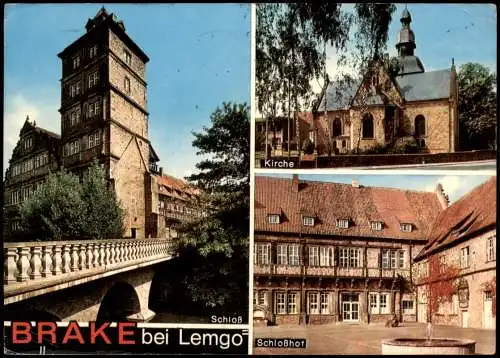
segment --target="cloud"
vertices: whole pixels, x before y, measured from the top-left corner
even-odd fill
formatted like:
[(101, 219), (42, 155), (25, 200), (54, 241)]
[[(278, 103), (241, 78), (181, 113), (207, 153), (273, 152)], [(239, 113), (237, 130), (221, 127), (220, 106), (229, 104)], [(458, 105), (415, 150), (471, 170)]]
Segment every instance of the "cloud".
[(51, 103), (44, 100), (29, 98), (21, 93), (17, 93), (13, 95), (7, 95), (5, 101), (4, 126), (4, 140), (3, 147), (4, 155), (3, 159), (4, 169), (6, 169), (14, 147), (19, 139), (19, 134), (28, 114), (31, 121), (35, 120), (37, 126), (60, 134), (60, 116), (58, 112), (58, 102)]
[(426, 187), (425, 191), (434, 191), (437, 183), (440, 183), (443, 187), (444, 191), (448, 196), (450, 200), (450, 203), (452, 203), (465, 195), (479, 185), (486, 181), (490, 177), (486, 176), (466, 175), (459, 176), (455, 175), (443, 176), (439, 178), (435, 183)]

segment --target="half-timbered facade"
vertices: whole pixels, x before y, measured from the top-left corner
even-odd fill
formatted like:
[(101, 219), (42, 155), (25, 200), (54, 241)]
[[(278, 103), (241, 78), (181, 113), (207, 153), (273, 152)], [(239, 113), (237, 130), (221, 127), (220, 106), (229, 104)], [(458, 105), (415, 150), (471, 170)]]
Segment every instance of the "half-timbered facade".
[(287, 179), (256, 176), (255, 183), (254, 273), (254, 321), (272, 321), (277, 324), (284, 323), (373, 322), (384, 321), (396, 314), (401, 320), (416, 321), (415, 295), (412, 284), (413, 267), (412, 260), (426, 243), (434, 219), (448, 205), (440, 186), (436, 188), (436, 193), (409, 191), (385, 188), (364, 187), (355, 182), (351, 185), (322, 182), (300, 181), (297, 176)]
[(49, 172), (58, 170), (61, 163), (60, 150), (60, 135), (41, 128), (37, 126), (35, 121), (30, 121), (28, 116), (20, 132), (20, 137), (17, 144), (14, 149), (9, 163), (9, 167), (6, 169), (4, 183), (4, 201), (3, 234), (4, 238), (14, 239), (24, 234), (21, 229), (19, 207), (30, 196), (45, 179)]

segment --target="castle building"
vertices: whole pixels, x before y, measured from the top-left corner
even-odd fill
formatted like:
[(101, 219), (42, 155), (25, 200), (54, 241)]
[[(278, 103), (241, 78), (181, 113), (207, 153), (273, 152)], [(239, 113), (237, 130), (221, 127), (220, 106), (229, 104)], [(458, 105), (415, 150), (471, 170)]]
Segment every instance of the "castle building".
[[(429, 283), (437, 286), (444, 281), (444, 277), (439, 272), (429, 275), (430, 270), (429, 265), (433, 258), (446, 268), (455, 268), (455, 273), (450, 281), (454, 289), (451, 299), (442, 299), (432, 316), (432, 320), (435, 324), (474, 328), (495, 329), (496, 283), (496, 177), (492, 177), (486, 182), (473, 190), (439, 214), (436, 220), (436, 224), (430, 232), (428, 242), (415, 258), (417, 269), (417, 274), (415, 278), (417, 292), (418, 322), (427, 322), (427, 316), (429, 305)], [(439, 293), (432, 288), (430, 294), (438, 297)]]
[(157, 209), (153, 216), (152, 228), (153, 234), (157, 237), (173, 238), (177, 237), (177, 225), (202, 217), (204, 213), (199, 204), (200, 191), (183, 180), (165, 174), (160, 176), (156, 176), (156, 185), (154, 186), (157, 190), (152, 197), (156, 198)]
[(5, 172), (4, 189), (3, 226), (3, 238), (15, 238), (20, 230), (20, 204), (32, 194), (43, 182), (50, 171), (56, 171), (59, 167), (61, 161), (60, 150), (60, 135), (41, 128), (37, 126), (35, 121), (30, 121), (28, 116), (20, 132), (20, 138), (13, 150), (9, 165)]
[(362, 186), (353, 180), (352, 185), (326, 182), (302, 181), (295, 174), (292, 179), (275, 178), (260, 176), (255, 177), (254, 268), (254, 322), (271, 321), (277, 324), (288, 323), (319, 323), (342, 322), (367, 323), (387, 320), (395, 313), (402, 321), (416, 321), (416, 298), (412, 283), (414, 274), (413, 259), (426, 244), (434, 219), (449, 205), (440, 186), (436, 187), (436, 193)]
[[(61, 120), (61, 136), (44, 130), (27, 120), (20, 134), (20, 139), (14, 150), (5, 179), (5, 222), (11, 231), (4, 231), (5, 238), (15, 236), (19, 233), (19, 205), (48, 173), (63, 167), (75, 173), (82, 173), (96, 157), (107, 171), (109, 181), (125, 213), (125, 236), (133, 238), (155, 237), (163, 230), (159, 219), (162, 188), (166, 181), (175, 181), (171, 176), (164, 176), (157, 164), (159, 158), (148, 137), (148, 122), (146, 68), (149, 58), (144, 52), (126, 33), (124, 23), (102, 8), (85, 26), (86, 32), (57, 55), (62, 61), (61, 95), (61, 105), (59, 109)], [(194, 189), (178, 185), (175, 190), (180, 192), (179, 197), (194, 196)]]
[[(450, 68), (425, 72), (424, 64), (415, 53), (416, 45), (416, 38), (411, 26), (412, 19), (409, 11), (405, 8), (400, 19), (402, 25), (396, 46), (399, 55), (389, 60), (388, 55), (383, 59), (374, 60), (368, 73), (364, 78), (358, 78), (351, 81), (335, 81), (327, 83), (323, 89), (312, 111), (297, 113), (291, 128), (300, 128), (298, 135), (292, 135), (288, 139), (284, 126), (280, 124), (277, 131), (268, 134), (274, 150), (279, 154), (282, 147), (286, 147), (289, 140), (292, 148), (298, 148), (307, 139), (312, 140), (319, 155), (343, 154), (367, 150), (382, 146), (402, 146), (406, 143), (413, 143), (419, 152), (431, 153), (458, 152), (458, 89), (457, 74), (453, 58)], [(263, 125), (257, 121), (257, 132), (263, 131)]]
[(63, 50), (58, 56), (62, 62), (61, 97), (61, 145), (63, 149), (62, 164), (67, 168), (73, 171), (81, 170), (90, 164), (92, 158), (97, 157), (106, 167), (118, 198), (126, 212), (125, 227), (130, 237), (147, 238), (146, 227), (147, 214), (145, 204), (147, 176), (152, 174), (149, 168), (153, 159), (148, 133), (148, 119), (145, 76), (148, 57), (126, 33), (124, 24), (103, 8), (85, 25), (86, 33)]

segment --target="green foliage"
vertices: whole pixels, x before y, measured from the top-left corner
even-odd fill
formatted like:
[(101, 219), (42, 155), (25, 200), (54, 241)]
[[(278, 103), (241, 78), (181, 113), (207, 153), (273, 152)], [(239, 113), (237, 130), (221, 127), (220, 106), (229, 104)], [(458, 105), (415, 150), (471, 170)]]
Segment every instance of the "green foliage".
[(420, 150), (417, 143), (415, 138), (413, 137), (406, 137), (404, 138), (399, 138), (396, 142), (394, 146), (391, 151), (391, 153), (398, 154), (405, 154), (418, 153)]
[[(340, 3), (329, 3), (309, 2), (307, 3), (261, 3), (257, 5), (256, 32), (256, 87), (257, 107), (264, 117), (274, 117), (280, 113), (287, 114), (289, 119), (302, 110), (317, 109), (319, 102), (312, 90), (312, 80), (324, 80), (324, 89), (329, 80), (326, 70), (326, 45), (332, 46), (337, 52), (337, 66), (342, 70), (335, 72), (338, 92), (343, 93), (351, 88), (356, 78), (365, 78), (373, 68), (373, 60), (384, 60), (382, 55), (386, 48), (389, 25), (396, 8), (394, 4), (356, 4), (354, 14), (348, 11), (344, 11)], [(354, 23), (358, 27), (354, 37), (348, 35)], [(297, 121), (297, 139), (300, 138), (300, 129)], [(389, 70), (394, 71), (394, 66), (387, 64)], [(350, 74), (353, 69), (356, 74), (353, 78)], [(350, 69), (343, 73), (343, 67)]]
[(211, 127), (204, 127), (202, 133), (193, 133), (195, 137), (192, 145), (199, 149), (198, 153), (208, 157), (197, 164), (198, 173), (186, 178), (203, 191), (199, 205), (205, 209), (207, 215), (197, 220), (184, 223), (177, 228), (179, 234), (177, 248), (180, 271), (187, 295), (204, 308), (232, 308), (245, 313), (248, 306), (248, 256), (249, 234), (249, 158), (250, 151), (249, 140), (250, 127), (249, 108), (246, 104), (236, 105), (225, 102), (221, 108), (217, 108), (211, 116)]
[(41, 240), (59, 240), (62, 238), (76, 238), (82, 236), (82, 222), (84, 211), (84, 203), (82, 197), (82, 189), (77, 176), (64, 170), (54, 173), (50, 173), (47, 179), (32, 196), (25, 200), (20, 209), (23, 229), (28, 233), (28, 237), (34, 237)]
[(120, 238), (123, 234), (123, 211), (120, 207), (113, 192), (107, 188), (107, 182), (104, 170), (95, 161), (80, 181), (78, 176), (63, 169), (56, 173), (50, 173), (47, 180), (38, 189), (35, 193), (26, 200), (21, 207), (22, 224), (29, 237), (41, 240), (60, 240), (87, 239)]
[(308, 138), (303, 142), (302, 149), (303, 153), (309, 155), (314, 153), (314, 143)]
[(460, 67), (458, 74), (458, 84), (459, 88), (458, 103), (460, 143), (460, 149), (464, 150), (496, 148), (497, 99), (496, 90), (497, 79), (495, 74), (490, 72), (488, 68), (478, 63), (466, 63)]
[(118, 204), (114, 191), (108, 189), (105, 170), (94, 161), (91, 167), (84, 173), (81, 185), (82, 198), (85, 205), (83, 223), (83, 235), (94, 239), (109, 238), (122, 238), (124, 234), (124, 211)]

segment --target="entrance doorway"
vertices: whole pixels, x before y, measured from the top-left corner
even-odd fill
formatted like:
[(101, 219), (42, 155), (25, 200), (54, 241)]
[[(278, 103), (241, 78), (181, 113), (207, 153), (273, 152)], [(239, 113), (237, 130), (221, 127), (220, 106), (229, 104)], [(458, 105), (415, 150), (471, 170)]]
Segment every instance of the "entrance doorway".
[(462, 328), (468, 328), (468, 312), (467, 310), (463, 310), (462, 313)]
[(483, 313), (483, 328), (490, 329), (494, 328), (494, 322), (492, 310), (492, 291), (486, 291), (484, 292)]
[(131, 238), (136, 238), (137, 233), (137, 229), (135, 228), (131, 228)]
[(345, 322), (359, 322), (359, 294), (355, 293), (342, 293), (342, 320)]

